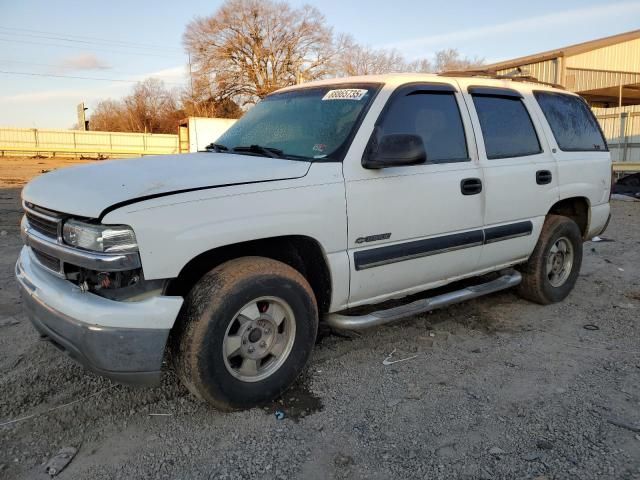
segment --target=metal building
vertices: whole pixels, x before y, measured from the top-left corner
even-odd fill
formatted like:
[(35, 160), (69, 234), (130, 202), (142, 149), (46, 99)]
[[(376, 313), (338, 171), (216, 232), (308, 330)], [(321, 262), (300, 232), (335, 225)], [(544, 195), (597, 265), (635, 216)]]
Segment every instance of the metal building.
[[(541, 81), (560, 85), (570, 91), (578, 93), (590, 103), (603, 127), (615, 162), (640, 162), (640, 29), (629, 32), (492, 64), (483, 67), (502, 75), (530, 75)], [(637, 165), (624, 164), (618, 169), (637, 170)]]

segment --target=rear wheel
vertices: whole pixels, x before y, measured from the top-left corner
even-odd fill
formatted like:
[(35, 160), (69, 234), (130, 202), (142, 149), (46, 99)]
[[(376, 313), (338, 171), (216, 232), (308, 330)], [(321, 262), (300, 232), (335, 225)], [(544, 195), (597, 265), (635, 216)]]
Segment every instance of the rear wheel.
[(537, 244), (531, 256), (522, 269), (522, 282), (519, 287), (519, 293), (525, 298), (541, 304), (547, 304), (561, 301), (570, 293), (574, 286), (578, 276), (582, 260), (582, 239), (580, 230), (577, 224), (570, 218), (558, 215), (549, 215), (545, 221)]
[(307, 281), (300, 273), (283, 263), (262, 257), (243, 257), (220, 265), (204, 276), (193, 288), (187, 297), (180, 320), (182, 328), (173, 351), (174, 364), (179, 377), (192, 393), (219, 408), (226, 410), (252, 407), (273, 400), (287, 389), (305, 367), (315, 341), (318, 323), (318, 316), (315, 298)]

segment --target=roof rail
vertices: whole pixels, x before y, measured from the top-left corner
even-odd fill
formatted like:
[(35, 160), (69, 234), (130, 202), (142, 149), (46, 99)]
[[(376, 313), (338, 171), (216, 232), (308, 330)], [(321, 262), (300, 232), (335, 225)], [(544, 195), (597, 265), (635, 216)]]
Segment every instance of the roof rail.
[(477, 70), (458, 70), (446, 71), (438, 73), (439, 76), (460, 77), (482, 77), (496, 79), (509, 80), (523, 82), (536, 83), (560, 89), (565, 90), (564, 86), (558, 84), (541, 81), (533, 76), (525, 74), (521, 74), (522, 70), (519, 69), (515, 70), (513, 74), (499, 74), (495, 71), (491, 70), (475, 69)]

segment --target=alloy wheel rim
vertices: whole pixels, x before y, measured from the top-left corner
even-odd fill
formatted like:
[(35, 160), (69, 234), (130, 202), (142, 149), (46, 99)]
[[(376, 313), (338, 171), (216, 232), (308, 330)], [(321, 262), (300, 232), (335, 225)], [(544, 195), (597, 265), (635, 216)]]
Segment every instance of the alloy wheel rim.
[(253, 300), (245, 305), (236, 313), (227, 327), (224, 338), (222, 354), (226, 368), (231, 375), (244, 382), (255, 382), (263, 380), (274, 374), (286, 360), (291, 352), (295, 338), (296, 323), (292, 308), (282, 298), (265, 296)]
[(546, 267), (546, 271), (549, 282), (553, 287), (560, 287), (566, 282), (570, 275), (572, 270), (574, 259), (574, 250), (570, 241), (565, 237), (560, 237), (555, 241), (550, 250), (547, 258)]

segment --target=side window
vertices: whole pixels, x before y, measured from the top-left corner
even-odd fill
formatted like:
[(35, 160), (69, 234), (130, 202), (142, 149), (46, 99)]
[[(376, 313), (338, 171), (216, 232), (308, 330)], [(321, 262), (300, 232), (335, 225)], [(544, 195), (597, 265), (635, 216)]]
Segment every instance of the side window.
[(586, 103), (581, 99), (575, 96), (549, 92), (533, 92), (550, 126), (559, 148), (564, 151), (603, 151), (608, 149), (597, 122)]
[(488, 159), (495, 159), (524, 156), (536, 154), (542, 151), (534, 126), (527, 110), (520, 97), (510, 96), (482, 95), (473, 94), (472, 97), (479, 119)]
[(414, 89), (405, 93), (401, 93), (393, 98), (377, 127), (378, 138), (384, 135), (395, 134), (414, 134), (422, 137), (427, 155), (427, 163), (442, 163), (464, 161), (469, 160), (465, 134), (459, 108), (453, 91), (433, 91)]

